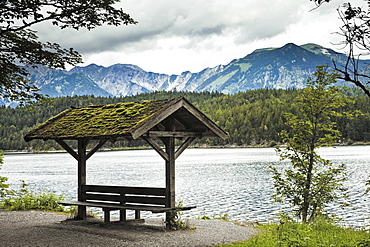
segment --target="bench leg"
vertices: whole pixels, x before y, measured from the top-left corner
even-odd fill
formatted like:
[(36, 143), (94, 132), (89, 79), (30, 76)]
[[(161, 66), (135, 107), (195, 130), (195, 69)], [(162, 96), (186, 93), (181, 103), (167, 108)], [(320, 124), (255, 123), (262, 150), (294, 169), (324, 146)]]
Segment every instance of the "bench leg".
[(85, 220), (86, 218), (86, 206), (80, 206), (79, 204), (78, 209), (78, 214), (77, 218), (81, 220)]
[(166, 212), (166, 228), (167, 230), (171, 230), (173, 228), (172, 221), (173, 217), (174, 217), (173, 213), (175, 212), (171, 211), (170, 212)]
[(105, 209), (104, 212), (104, 222), (108, 223), (109, 221), (110, 223), (110, 210)]
[(140, 219), (140, 210), (135, 210), (135, 219)]
[(126, 221), (126, 210), (120, 210), (120, 221)]

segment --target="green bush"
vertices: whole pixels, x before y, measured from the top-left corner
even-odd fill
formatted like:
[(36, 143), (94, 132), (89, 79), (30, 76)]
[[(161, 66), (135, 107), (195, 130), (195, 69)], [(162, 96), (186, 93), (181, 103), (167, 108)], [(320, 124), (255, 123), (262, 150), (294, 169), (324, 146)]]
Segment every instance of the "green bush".
[(33, 210), (40, 210), (61, 212), (65, 211), (63, 206), (58, 203), (59, 201), (64, 200), (64, 196), (59, 196), (54, 194), (50, 192), (43, 191), (40, 193), (36, 193), (27, 189), (27, 184), (21, 179), (22, 184), (20, 190), (8, 190), (7, 194), (0, 202), (0, 207), (10, 211)]
[(171, 230), (186, 230), (195, 229), (195, 227), (189, 225), (188, 221), (184, 221), (180, 218), (183, 214), (181, 208), (183, 205), (183, 201), (178, 201), (180, 202), (176, 202), (175, 210), (171, 212), (171, 216), (168, 223), (170, 227)]
[[(24, 180), (21, 180), (21, 185), (19, 190), (10, 189), (10, 185), (6, 183), (9, 178), (0, 176), (0, 208), (11, 211), (24, 210), (40, 210), (60, 212), (64, 212), (73, 214), (76, 209), (74, 208), (64, 209), (66, 208), (58, 203), (66, 198), (61, 195), (56, 195), (50, 192), (44, 191), (40, 193), (36, 193), (27, 189), (27, 185)], [(0, 149), (0, 170), (3, 163), (3, 153)]]
[[(8, 192), (9, 184), (6, 184), (6, 183), (8, 179), (9, 178), (5, 177), (0, 176), (0, 199), (6, 195), (8, 194)], [(0, 170), (3, 163), (3, 159), (4, 155), (3, 151), (0, 150)]]

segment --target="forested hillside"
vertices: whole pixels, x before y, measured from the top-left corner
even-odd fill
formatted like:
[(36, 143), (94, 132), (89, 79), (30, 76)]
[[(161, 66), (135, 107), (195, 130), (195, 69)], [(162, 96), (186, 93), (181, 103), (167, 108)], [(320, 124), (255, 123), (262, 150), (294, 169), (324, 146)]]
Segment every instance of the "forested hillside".
[[(100, 105), (113, 103), (170, 98), (183, 95), (221, 127), (230, 134), (226, 141), (211, 138), (195, 142), (196, 145), (263, 145), (270, 146), (280, 142), (279, 133), (284, 127), (284, 112), (299, 112), (299, 108), (294, 110), (293, 105), (296, 90), (281, 90), (261, 89), (230, 95), (205, 92), (198, 93), (170, 92), (157, 92), (126, 97), (109, 98), (89, 96), (82, 96), (55, 98), (53, 107), (43, 106), (31, 111), (23, 107), (12, 108), (0, 107), (0, 150), (50, 150), (61, 149), (56, 142), (38, 140), (27, 143), (23, 140), (23, 136), (31, 129), (51, 117), (72, 106)], [(337, 119), (339, 129), (343, 134), (342, 142), (348, 143), (357, 142), (370, 142), (370, 99), (356, 92), (356, 88), (347, 92), (355, 101), (355, 105), (348, 105), (346, 110), (361, 110), (363, 114), (352, 120)], [(126, 146), (139, 146), (145, 144), (144, 142), (118, 142), (106, 144), (105, 147), (116, 148)]]

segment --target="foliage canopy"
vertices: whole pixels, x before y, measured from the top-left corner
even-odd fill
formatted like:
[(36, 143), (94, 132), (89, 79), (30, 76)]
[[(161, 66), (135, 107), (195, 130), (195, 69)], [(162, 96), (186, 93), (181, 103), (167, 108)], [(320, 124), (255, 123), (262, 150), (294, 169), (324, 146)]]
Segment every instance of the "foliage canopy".
[(318, 66), (317, 72), (313, 73), (315, 78), (309, 78), (307, 82), (307, 87), (300, 92), (296, 99), (296, 107), (300, 110), (300, 114), (296, 115), (291, 113), (285, 113), (286, 125), (290, 127), (290, 131), (282, 131), (283, 141), (287, 143), (287, 148), (277, 148), (277, 152), (280, 156), (282, 160), (289, 160), (291, 165), (291, 169), (286, 169), (283, 173), (277, 170), (278, 169), (270, 165), (270, 170), (273, 174), (274, 184), (276, 191), (274, 198), (280, 202), (286, 202), (296, 208), (296, 214), (304, 223), (313, 221), (317, 215), (321, 214), (328, 203), (333, 202), (340, 197), (341, 192), (345, 191), (343, 184), (345, 180), (345, 164), (334, 167), (331, 161), (322, 158), (318, 155), (316, 150), (320, 147), (332, 145), (340, 137), (341, 133), (336, 128), (336, 124), (332, 118), (340, 116), (350, 118), (354, 116), (349, 113), (340, 113), (336, 110), (349, 102), (342, 94), (341, 88), (332, 86), (338, 75), (334, 73), (329, 73), (326, 66)]
[(72, 48), (67, 49), (63, 48), (57, 43), (43, 42), (39, 41), (36, 31), (30, 29), (31, 26), (43, 22), (50, 21), (52, 25), (58, 26), (62, 29), (67, 28), (77, 29), (84, 28), (90, 30), (103, 25), (112, 25), (116, 26), (124, 24), (136, 24), (136, 21), (121, 9), (116, 9), (114, 5), (118, 0), (39, 0), (28, 1), (14, 0), (6, 0), (0, 2), (0, 97), (8, 98), (11, 100), (16, 100), (22, 103), (43, 99), (43, 95), (38, 93), (38, 89), (27, 77), (29, 74), (27, 69), (42, 66), (65, 69), (65, 64), (75, 65), (82, 62), (81, 55)]

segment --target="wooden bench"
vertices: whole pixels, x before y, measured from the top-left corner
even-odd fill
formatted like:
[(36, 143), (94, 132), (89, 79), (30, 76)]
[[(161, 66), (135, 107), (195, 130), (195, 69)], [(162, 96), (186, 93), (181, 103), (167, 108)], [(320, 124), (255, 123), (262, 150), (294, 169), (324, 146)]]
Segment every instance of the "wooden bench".
[(165, 188), (137, 187), (109, 186), (95, 185), (82, 185), (82, 201), (63, 201), (58, 203), (68, 206), (75, 206), (98, 207), (102, 208), (104, 212), (104, 222), (110, 222), (110, 211), (116, 210), (120, 210), (120, 221), (126, 221), (126, 210), (135, 210), (135, 219), (140, 219), (140, 211), (150, 211), (154, 213), (162, 213), (177, 210), (189, 210), (196, 207), (194, 206), (170, 208), (166, 207)]

